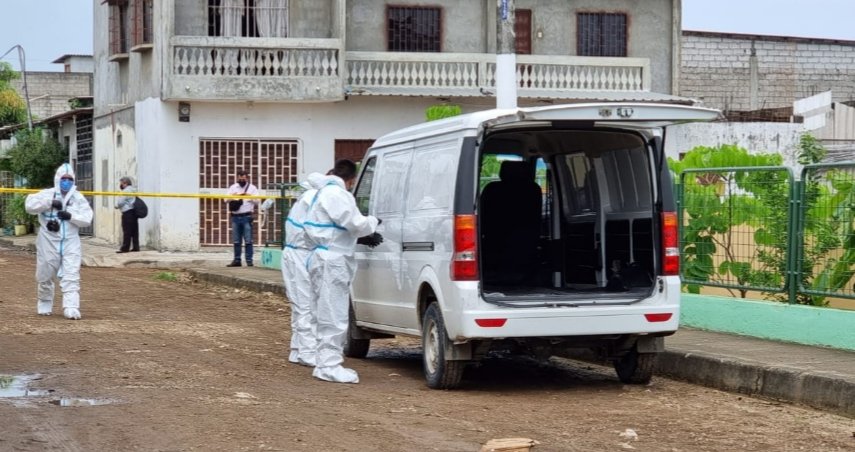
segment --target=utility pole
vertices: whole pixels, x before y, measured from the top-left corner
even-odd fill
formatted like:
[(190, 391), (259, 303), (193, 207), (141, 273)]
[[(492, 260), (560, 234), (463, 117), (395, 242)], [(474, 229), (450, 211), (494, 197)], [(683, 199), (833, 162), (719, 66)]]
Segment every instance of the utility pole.
[(24, 95), (26, 103), (28, 120), (28, 127), (30, 131), (33, 128), (31, 110), (30, 105), (30, 101), (28, 93), (27, 80), (25, 61), (26, 60), (25, 55), (24, 48), (20, 45), (15, 45), (2, 55), (0, 58), (1, 59), (10, 53), (12, 50), (17, 49), (20, 63), (23, 80), (23, 87)]
[(515, 34), (515, 11), (514, 0), (497, 0), (497, 44), (496, 67), (496, 107), (500, 109), (517, 109), (517, 96)]

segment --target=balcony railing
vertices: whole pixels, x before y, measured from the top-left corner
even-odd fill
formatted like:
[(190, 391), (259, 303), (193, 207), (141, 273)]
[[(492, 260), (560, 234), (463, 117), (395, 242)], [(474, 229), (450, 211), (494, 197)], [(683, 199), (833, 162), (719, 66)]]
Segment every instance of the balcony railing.
[(175, 36), (171, 40), (167, 97), (171, 99), (239, 100), (337, 100), (343, 97), (339, 39), (212, 37)]
[[(384, 52), (346, 52), (347, 64), (346, 83), (354, 93), (372, 94), (481, 95), (486, 90), (494, 90), (496, 83), (495, 76), (496, 68), (494, 54), (416, 53)], [(519, 95), (525, 97), (550, 97), (565, 98), (573, 96), (573, 91), (585, 90), (610, 91), (650, 91), (650, 61), (646, 58), (628, 58), (518, 55), (516, 69)]]

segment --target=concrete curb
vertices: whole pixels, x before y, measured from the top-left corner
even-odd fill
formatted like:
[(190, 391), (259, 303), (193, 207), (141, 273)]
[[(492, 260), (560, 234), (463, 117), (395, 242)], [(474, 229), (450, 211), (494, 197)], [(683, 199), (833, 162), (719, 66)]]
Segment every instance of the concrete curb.
[(213, 283), (259, 292), (270, 292), (285, 296), (284, 284), (280, 283), (275, 283), (242, 275), (240, 277), (223, 275), (210, 272), (200, 269), (187, 269), (187, 272), (191, 274), (196, 280)]
[(660, 355), (657, 361), (657, 374), (699, 385), (754, 396), (758, 396), (806, 405), (815, 408), (855, 418), (855, 383), (839, 375), (819, 372), (806, 372), (801, 370), (767, 365), (760, 363), (693, 352), (686, 352), (670, 348)]

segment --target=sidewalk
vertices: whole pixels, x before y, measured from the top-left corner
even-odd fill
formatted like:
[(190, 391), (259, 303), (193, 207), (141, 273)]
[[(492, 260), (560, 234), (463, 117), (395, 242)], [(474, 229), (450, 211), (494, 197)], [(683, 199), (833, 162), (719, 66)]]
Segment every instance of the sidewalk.
[[(661, 355), (657, 367), (657, 374), (697, 384), (729, 391), (798, 403), (855, 418), (855, 353), (845, 351), (763, 340), (748, 337), (683, 328), (666, 340), (666, 352)], [(198, 280), (259, 291), (284, 294), (280, 271), (259, 267), (225, 268), (231, 257), (229, 249), (206, 252), (169, 252), (147, 251), (117, 254), (113, 245), (86, 237), (83, 241), (84, 265), (114, 267), (124, 266), (186, 269)], [(35, 235), (19, 237), (0, 237), (0, 244), (25, 248), (34, 249)]]

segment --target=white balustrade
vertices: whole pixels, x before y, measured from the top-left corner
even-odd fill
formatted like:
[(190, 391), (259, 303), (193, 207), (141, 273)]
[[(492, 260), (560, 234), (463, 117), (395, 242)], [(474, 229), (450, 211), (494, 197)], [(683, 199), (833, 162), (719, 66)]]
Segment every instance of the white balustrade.
[[(352, 89), (391, 88), (448, 88), (452, 89), (495, 88), (495, 56), (489, 54), (372, 52), (346, 52), (347, 63), (346, 82)], [(520, 90), (560, 91), (575, 90), (644, 91), (650, 90), (649, 58), (629, 58), (517, 55), (517, 79)]]

